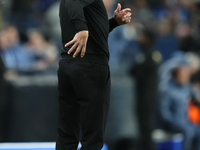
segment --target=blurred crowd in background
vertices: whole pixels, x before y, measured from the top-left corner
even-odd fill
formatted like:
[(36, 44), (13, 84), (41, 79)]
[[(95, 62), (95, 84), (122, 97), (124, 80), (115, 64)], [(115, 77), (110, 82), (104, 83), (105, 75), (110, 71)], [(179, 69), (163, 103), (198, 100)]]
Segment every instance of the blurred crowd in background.
[(56, 4), (60, 2), (54, 0), (42, 1), (32, 0), (34, 1), (27, 1), (5, 0), (1, 0), (0, 5), (1, 9), (0, 18), (0, 25), (1, 29), (0, 36), (0, 42), (1, 56), (6, 67), (8, 71), (19, 74), (25, 74), (29, 73), (33, 74), (37, 72), (42, 72), (54, 69), (55, 71), (56, 64), (58, 59), (58, 55), (60, 47), (59, 43), (60, 41), (60, 34), (58, 12), (58, 4)]
[[(111, 150), (133, 150), (131, 149), (151, 150), (155, 149), (152, 137), (152, 131), (157, 128), (163, 129), (168, 132), (178, 133), (182, 133), (184, 138), (183, 142), (184, 150), (190, 150), (195, 144), (196, 150), (200, 149), (200, 114), (199, 108), (200, 100), (200, 16), (200, 0), (104, 0), (109, 18), (112, 17), (119, 1), (124, 9), (128, 7), (132, 9), (132, 19), (130, 24), (116, 28), (109, 36), (110, 62), (109, 60), (112, 80), (111, 103), (110, 114), (108, 120), (106, 140)], [(3, 89), (3, 84), (4, 80), (11, 81), (16, 79), (20, 76), (33, 76), (37, 75), (46, 76), (51, 75), (56, 76), (57, 65), (61, 49), (61, 40), (59, 20), (59, 0), (0, 0), (0, 89)], [(0, 98), (1, 96), (3, 90), (0, 90)]]

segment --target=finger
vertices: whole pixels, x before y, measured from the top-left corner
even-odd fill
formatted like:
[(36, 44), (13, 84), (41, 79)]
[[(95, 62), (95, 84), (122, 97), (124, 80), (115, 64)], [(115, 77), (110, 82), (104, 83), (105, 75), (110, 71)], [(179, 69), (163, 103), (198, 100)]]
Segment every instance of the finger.
[(81, 58), (83, 58), (85, 54), (86, 50), (86, 49), (85, 45), (82, 49), (81, 56)]
[(131, 17), (126, 17), (126, 20), (131, 20)]
[(74, 50), (77, 46), (75, 43), (70, 49), (68, 52), (68, 54), (72, 54), (70, 53), (74, 51)]
[(116, 10), (116, 12), (120, 12), (121, 10), (121, 4), (119, 2)]
[(126, 17), (125, 20), (131, 20), (131, 17)]
[(130, 23), (131, 22), (131, 18), (130, 18), (126, 20), (126, 23)]
[(125, 24), (130, 23), (131, 19), (131, 17), (125, 17), (127, 18), (123, 18), (122, 20)]
[(125, 21), (131, 17), (126, 15), (122, 17), (122, 21)]
[(73, 56), (74, 59), (80, 52), (81, 46), (78, 46)]
[(127, 13), (127, 14), (122, 17), (124, 18), (128, 18), (132, 16), (132, 13)]
[(71, 45), (76, 41), (72, 40), (64, 45), (66, 46), (64, 47), (67, 47)]
[(132, 13), (129, 12), (125, 15), (128, 17), (132, 16)]
[(126, 12), (122, 11), (120, 13), (121, 16), (125, 17), (131, 14), (129, 13), (131, 12)]
[(130, 8), (125, 8), (127, 9), (123, 9), (122, 11), (127, 13), (128, 12), (132, 11), (131, 10)]

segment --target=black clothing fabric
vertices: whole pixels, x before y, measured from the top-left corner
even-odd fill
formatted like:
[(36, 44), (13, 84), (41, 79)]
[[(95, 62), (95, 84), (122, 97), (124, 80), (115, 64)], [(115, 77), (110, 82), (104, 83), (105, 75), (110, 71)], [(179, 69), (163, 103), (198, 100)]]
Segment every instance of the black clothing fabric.
[[(156, 113), (159, 96), (158, 91), (158, 76), (157, 69), (158, 71), (159, 61), (154, 61), (153, 56), (156, 52), (153, 47), (152, 49), (151, 47), (148, 48), (144, 46), (141, 46), (141, 53), (139, 53), (134, 62), (134, 64), (131, 69), (131, 74), (134, 79), (135, 79), (136, 83), (136, 91), (137, 99), (136, 106), (137, 104), (137, 109), (136, 109), (139, 127), (140, 135), (140, 140), (139, 149), (144, 150), (154, 150), (155, 146), (152, 139), (152, 132), (156, 127)], [(143, 56), (145, 61), (141, 62), (141, 60), (137, 59), (138, 56)]]
[(5, 107), (4, 109), (5, 105), (5, 97), (4, 99), (5, 95), (4, 97), (5, 93), (5, 87), (4, 74), (6, 69), (5, 68), (3, 61), (2, 60), (0, 56), (0, 123), (1, 121), (0, 126), (0, 142), (3, 141), (3, 129), (4, 131), (3, 126), (3, 122), (4, 124), (3, 119), (3, 114)]
[(75, 60), (71, 57), (67, 58), (61, 59), (59, 63), (58, 77), (59, 101), (59, 112), (58, 135), (56, 145), (56, 150), (77, 150), (78, 142), (80, 141), (82, 145), (81, 150), (101, 150), (104, 142), (103, 140), (106, 120), (107, 117), (110, 99), (110, 75), (109, 66), (100, 64), (87, 62), (79, 60)]
[(3, 78), (3, 74), (4, 75), (6, 68), (5, 70), (5, 66), (1, 57), (0, 58), (0, 80), (4, 79)]
[(32, 7), (33, 2), (32, 1), (22, 0), (13, 0), (12, 7), (12, 9), (13, 13), (17, 13), (15, 12), (22, 13), (27, 13), (31, 14), (32, 10), (33, 10)]
[(59, 11), (61, 28), (62, 35), (63, 53), (67, 53), (67, 51), (71, 48), (69, 47), (65, 48), (64, 46), (67, 42), (71, 41), (76, 33), (83, 30), (88, 30), (89, 32), (89, 36), (87, 44), (86, 54), (87, 56), (87, 53), (92, 54), (103, 55), (108, 58), (109, 58), (108, 46), (107, 41), (109, 32), (113, 30), (114, 28), (118, 26), (117, 22), (112, 18), (113, 19), (108, 20), (108, 15), (102, 0), (61, 0), (60, 7), (60, 13)]
[[(77, 150), (78, 142), (80, 141), (82, 145), (81, 150), (101, 150), (104, 142), (104, 133), (110, 98), (110, 73), (108, 64), (109, 56), (108, 45), (107, 41), (109, 32), (113, 30), (119, 24), (113, 19), (108, 20), (107, 12), (102, 0), (61, 0), (60, 7), (60, 13), (59, 11), (62, 36), (63, 51), (61, 54), (62, 58), (59, 63), (58, 77), (59, 105), (59, 115), (58, 132), (56, 144), (56, 150)], [(73, 39), (76, 33), (83, 30), (89, 30), (89, 37), (87, 43), (85, 56), (82, 59), (79, 54), (76, 58), (72, 58), (72, 54), (68, 55), (67, 53), (71, 46), (65, 48), (64, 45)]]

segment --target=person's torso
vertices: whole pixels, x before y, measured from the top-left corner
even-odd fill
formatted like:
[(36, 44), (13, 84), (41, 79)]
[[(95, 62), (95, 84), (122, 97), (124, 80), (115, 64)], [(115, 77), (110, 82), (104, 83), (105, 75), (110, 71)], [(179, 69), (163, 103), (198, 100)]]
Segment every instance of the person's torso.
[(187, 109), (190, 99), (191, 99), (191, 95), (190, 86), (183, 86), (183, 87), (175, 85), (173, 85), (173, 84), (169, 86), (170, 90), (170, 92), (169, 93), (172, 100), (171, 102), (172, 102), (170, 110), (173, 116), (173, 119), (180, 123), (182, 122), (186, 122), (188, 121), (187, 116), (187, 111), (188, 107)]
[[(89, 31), (89, 37), (87, 43), (86, 55), (87, 54), (100, 54), (104, 55), (108, 57), (109, 56), (107, 40), (109, 32), (109, 23), (108, 19), (107, 12), (103, 3), (102, 0), (95, 0), (94, 2), (84, 7), (84, 15), (87, 22), (87, 26)], [(60, 18), (62, 37), (62, 41), (63, 47), (67, 42), (71, 41), (76, 33), (76, 30), (73, 24), (72, 24), (66, 9), (65, 6), (65, 0), (61, 0), (60, 11)], [(64, 53), (65, 53), (70, 49), (68, 48), (64, 48), (63, 54)], [(86, 2), (83, 1), (83, 6)]]

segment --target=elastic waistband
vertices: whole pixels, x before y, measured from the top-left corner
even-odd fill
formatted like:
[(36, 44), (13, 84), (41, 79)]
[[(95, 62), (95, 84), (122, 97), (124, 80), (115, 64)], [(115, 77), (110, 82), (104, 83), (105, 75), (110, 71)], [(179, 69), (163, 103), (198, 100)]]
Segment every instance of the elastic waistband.
[(73, 60), (84, 61), (89, 62), (96, 63), (104, 65), (108, 65), (108, 58), (106, 56), (99, 54), (89, 54), (87, 52), (83, 58), (81, 58), (80, 55), (76, 55), (78, 56), (75, 58), (73, 58), (73, 54), (70, 54), (70, 55), (66, 53), (62, 53), (61, 56), (61, 58), (69, 59)]

